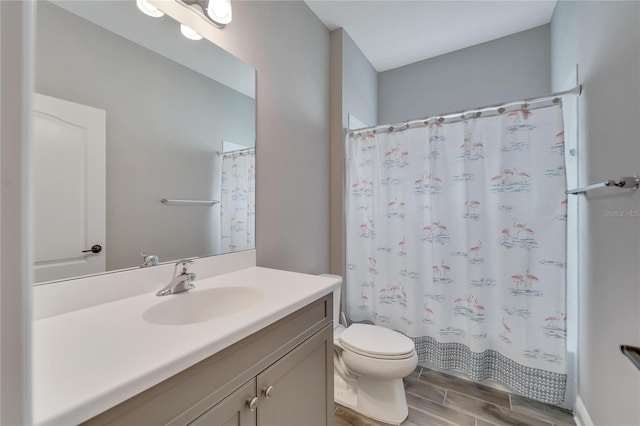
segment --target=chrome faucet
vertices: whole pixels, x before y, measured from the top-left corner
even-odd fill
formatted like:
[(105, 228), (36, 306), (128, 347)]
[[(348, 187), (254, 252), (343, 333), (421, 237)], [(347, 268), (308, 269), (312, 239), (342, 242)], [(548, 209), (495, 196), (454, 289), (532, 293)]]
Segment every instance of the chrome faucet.
[(184, 259), (177, 262), (175, 266), (174, 275), (170, 283), (156, 293), (156, 296), (163, 296), (183, 292), (195, 288), (195, 286), (192, 281), (196, 279), (196, 274), (187, 272), (187, 265), (192, 263), (192, 260)]

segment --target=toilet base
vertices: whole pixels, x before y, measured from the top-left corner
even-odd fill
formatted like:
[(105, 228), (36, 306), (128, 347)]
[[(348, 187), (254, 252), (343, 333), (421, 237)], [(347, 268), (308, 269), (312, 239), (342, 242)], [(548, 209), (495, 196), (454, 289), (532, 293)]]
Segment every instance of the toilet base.
[(338, 374), (334, 374), (334, 401), (364, 416), (383, 422), (396, 425), (400, 424), (408, 417), (408, 409), (404, 387), (402, 379), (380, 380), (371, 379), (360, 376), (354, 381), (347, 382)]

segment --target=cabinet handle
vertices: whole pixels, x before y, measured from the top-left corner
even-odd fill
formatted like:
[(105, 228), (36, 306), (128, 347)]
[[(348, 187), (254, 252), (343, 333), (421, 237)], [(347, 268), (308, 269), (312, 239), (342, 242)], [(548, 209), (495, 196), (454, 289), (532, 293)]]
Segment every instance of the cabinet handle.
[(256, 410), (258, 405), (258, 398), (256, 397), (247, 400), (247, 404), (249, 408), (252, 412)]
[(272, 395), (273, 390), (273, 386), (269, 386), (267, 387), (262, 389), (262, 392), (265, 397), (265, 398), (269, 399)]

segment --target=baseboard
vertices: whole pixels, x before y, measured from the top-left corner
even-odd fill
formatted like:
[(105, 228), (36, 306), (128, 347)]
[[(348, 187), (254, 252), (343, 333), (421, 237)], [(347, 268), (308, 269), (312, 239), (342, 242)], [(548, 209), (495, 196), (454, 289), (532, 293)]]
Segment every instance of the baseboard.
[(595, 426), (588, 412), (579, 395), (576, 398), (574, 419), (577, 426)]

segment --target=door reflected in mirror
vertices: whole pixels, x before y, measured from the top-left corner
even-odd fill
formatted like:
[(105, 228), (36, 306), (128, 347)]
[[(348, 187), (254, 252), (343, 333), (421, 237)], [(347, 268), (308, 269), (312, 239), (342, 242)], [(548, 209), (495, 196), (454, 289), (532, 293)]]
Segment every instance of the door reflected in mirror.
[(255, 248), (255, 70), (205, 39), (194, 41), (181, 36), (179, 24), (166, 15), (155, 19), (141, 13), (133, 0), (129, 1), (37, 1), (36, 77), (34, 107), (33, 171), (35, 219), (35, 282), (43, 282), (148, 265), (150, 256), (157, 256), (160, 263)]

